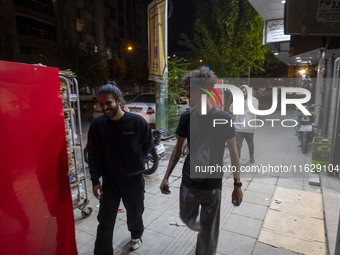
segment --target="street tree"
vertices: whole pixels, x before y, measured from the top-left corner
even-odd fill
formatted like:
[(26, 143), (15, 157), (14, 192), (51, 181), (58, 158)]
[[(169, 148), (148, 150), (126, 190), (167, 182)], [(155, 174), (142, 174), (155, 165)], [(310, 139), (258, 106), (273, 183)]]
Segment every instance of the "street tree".
[(209, 66), (219, 77), (247, 77), (251, 72), (256, 73), (265, 71), (263, 67), (267, 50), (262, 44), (262, 37), (263, 21), (247, 0), (195, 0), (196, 12), (196, 16), (191, 35), (187, 34), (182, 34), (180, 44), (190, 49), (194, 54), (197, 59), (202, 59), (204, 65)]
[(193, 66), (190, 62), (186, 61), (182, 58), (173, 58), (168, 60), (168, 114), (169, 122), (168, 120), (169, 130), (175, 130), (178, 124), (179, 119), (178, 106), (177, 104), (181, 103), (185, 98), (186, 90), (182, 86), (181, 79), (182, 81), (183, 76), (191, 70)]

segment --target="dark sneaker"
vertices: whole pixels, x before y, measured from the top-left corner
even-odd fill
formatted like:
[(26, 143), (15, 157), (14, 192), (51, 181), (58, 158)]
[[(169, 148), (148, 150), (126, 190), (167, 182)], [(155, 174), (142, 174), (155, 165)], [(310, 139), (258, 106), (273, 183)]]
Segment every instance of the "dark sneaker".
[(254, 156), (250, 156), (250, 162), (251, 164), (255, 163), (255, 161)]
[(130, 243), (129, 244), (129, 250), (132, 251), (136, 250), (142, 245), (142, 241), (141, 238), (137, 238), (139, 239), (131, 239)]

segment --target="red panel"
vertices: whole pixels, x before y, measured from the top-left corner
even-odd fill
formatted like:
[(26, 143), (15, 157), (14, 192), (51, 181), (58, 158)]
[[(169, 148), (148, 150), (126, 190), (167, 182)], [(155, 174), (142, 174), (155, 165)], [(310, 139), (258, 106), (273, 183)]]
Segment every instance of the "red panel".
[(20, 255), (33, 254), (45, 255), (58, 254), (77, 254), (75, 240), (73, 211), (68, 176), (67, 177), (68, 168), (64, 121), (59, 81), (58, 69), (0, 61), (0, 153), (1, 157), (0, 166), (0, 254)]

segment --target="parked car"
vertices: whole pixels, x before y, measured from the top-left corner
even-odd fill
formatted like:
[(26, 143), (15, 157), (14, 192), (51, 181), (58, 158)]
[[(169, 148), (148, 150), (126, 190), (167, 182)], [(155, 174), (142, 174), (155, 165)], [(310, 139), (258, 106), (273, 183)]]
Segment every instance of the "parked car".
[(131, 103), (138, 95), (136, 94), (126, 94), (124, 95), (123, 96), (123, 97), (127, 104)]
[(79, 100), (82, 102), (91, 102), (95, 103), (99, 100), (97, 100), (97, 96), (94, 88), (87, 87), (83, 87), (79, 89)]
[[(156, 119), (156, 103), (155, 94), (146, 93), (138, 96), (131, 102), (133, 103), (127, 104), (125, 106), (125, 111), (135, 113), (141, 116), (151, 125), (155, 125)], [(180, 98), (178, 102), (176, 102), (176, 103), (178, 107), (177, 114), (180, 115), (186, 110), (190, 107), (189, 106), (185, 100), (185, 99)]]
[(156, 103), (155, 94), (145, 93), (146, 94), (141, 94), (136, 97), (130, 104), (126, 104), (125, 107), (125, 111), (134, 113), (139, 115), (143, 117), (149, 124), (153, 125), (155, 124), (156, 108)]

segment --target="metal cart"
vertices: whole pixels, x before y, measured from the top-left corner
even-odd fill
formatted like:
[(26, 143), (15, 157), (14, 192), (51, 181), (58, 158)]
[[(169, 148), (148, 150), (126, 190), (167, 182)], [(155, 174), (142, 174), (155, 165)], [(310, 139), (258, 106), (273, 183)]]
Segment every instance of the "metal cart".
[(92, 212), (92, 208), (88, 207), (89, 201), (87, 193), (86, 176), (84, 157), (83, 151), (81, 118), (80, 111), (79, 94), (78, 83), (74, 74), (70, 71), (59, 71), (61, 94), (64, 111), (65, 124), (68, 159), (68, 173), (70, 180), (70, 185), (72, 197), (73, 209), (80, 209), (83, 218), (90, 216)]

